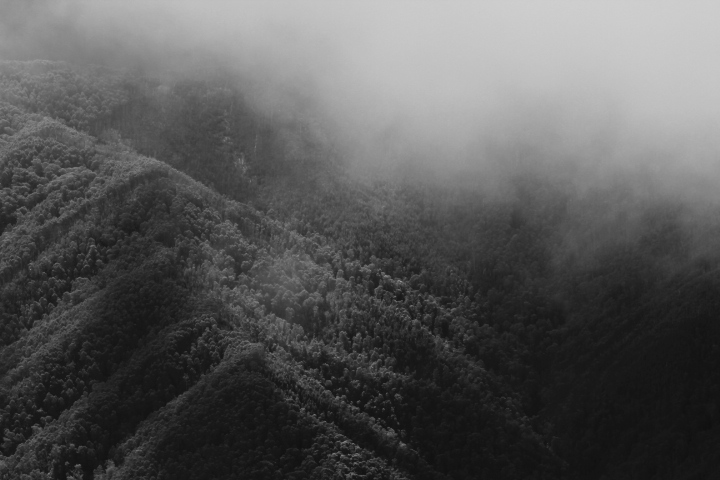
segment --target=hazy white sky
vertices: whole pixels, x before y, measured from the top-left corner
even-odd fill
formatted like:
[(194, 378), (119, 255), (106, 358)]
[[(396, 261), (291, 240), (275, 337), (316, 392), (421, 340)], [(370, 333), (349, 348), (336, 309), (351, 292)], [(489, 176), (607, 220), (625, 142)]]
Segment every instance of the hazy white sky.
[(616, 123), (615, 128), (643, 128), (649, 136), (705, 129), (710, 137), (720, 124), (720, 2), (504, 1), (490, 2), (430, 1), (178, 1), (97, 0), (43, 3), (23, 21), (28, 22), (23, 42), (44, 42), (47, 48), (55, 47), (51, 25), (63, 25), (63, 32), (83, 39), (71, 48), (91, 51), (95, 47), (135, 53), (162, 52), (155, 59), (211, 54), (247, 71), (262, 71), (272, 83), (299, 85), (337, 117), (339, 124), (358, 129), (387, 128), (397, 124), (416, 135), (433, 136), (454, 142), (467, 142), (489, 123), (513, 123), (526, 109), (540, 109), (533, 121), (542, 125), (544, 112), (551, 112), (571, 135)]
[(425, 98), (433, 108), (466, 108), (493, 103), (507, 95), (521, 94), (583, 96), (612, 95), (639, 115), (673, 114), (683, 116), (716, 115), (720, 108), (720, 3), (688, 2), (462, 2), (371, 2), (205, 2), (202, 7), (185, 3), (187, 28), (205, 30), (221, 44), (235, 35), (246, 42), (269, 48), (272, 54), (290, 67), (317, 76), (323, 87), (372, 93), (415, 105)]

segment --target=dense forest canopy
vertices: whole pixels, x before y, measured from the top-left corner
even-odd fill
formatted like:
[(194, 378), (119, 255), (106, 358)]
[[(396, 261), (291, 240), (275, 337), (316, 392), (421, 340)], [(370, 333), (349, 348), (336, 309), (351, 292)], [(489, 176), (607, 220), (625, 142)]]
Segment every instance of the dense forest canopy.
[[(586, 93), (549, 63), (539, 69), (502, 47), (459, 48), (464, 41), (504, 37), (502, 26), (528, 30), (518, 37), (529, 53), (559, 46), (543, 13), (539, 28), (515, 10), (482, 9), (485, 38), (467, 34), (468, 20), (451, 23), (459, 11), (423, 5), (405, 28), (387, 26), (408, 11), (392, 6), (373, 24), (371, 11), (350, 3), (347, 12), (319, 2), (277, 13), (259, 6), (202, 13), (193, 2), (139, 4), (95, 6), (90, 2), (9, 2), (0, 28), (0, 363), (0, 479), (235, 478), (496, 478), (500, 479), (709, 478), (720, 470), (720, 322), (720, 207), (715, 189), (718, 168), (713, 107), (704, 104), (718, 92), (704, 83), (677, 102), (652, 96), (688, 79), (673, 62), (698, 40), (717, 41), (694, 16), (677, 15), (677, 25), (698, 27), (666, 53), (670, 66), (649, 63), (648, 71), (610, 62), (607, 82), (618, 103)], [(636, 85), (615, 83), (620, 73), (672, 73), (670, 80), (649, 79), (635, 104)], [(607, 44), (579, 36), (580, 53), (606, 61), (602, 49), (628, 39), (629, 30)], [(481, 81), (477, 68), (457, 59), (481, 51), (501, 70)], [(539, 70), (543, 79), (520, 81), (486, 102), (492, 81), (510, 81)], [(611, 25), (610, 14), (563, 5), (580, 25), (590, 16)], [(425, 58), (404, 44), (429, 25), (437, 26), (423, 42)], [(660, 9), (634, 26), (663, 25), (677, 12)], [(408, 80), (426, 60), (434, 70), (416, 84)], [(628, 48), (629, 61), (650, 51), (641, 42)], [(573, 30), (571, 21), (557, 21), (559, 39)], [(320, 11), (340, 23), (331, 28), (315, 18)], [(717, 61), (698, 70), (715, 79)], [(564, 59), (591, 68), (571, 50)], [(229, 18), (245, 31), (230, 36)], [(321, 25), (320, 34), (307, 36), (307, 25)], [(368, 25), (379, 27), (380, 37), (368, 36)], [(675, 118), (651, 121), (660, 112)], [(573, 87), (560, 95), (548, 88)], [(350, 10), (363, 21), (347, 21)]]

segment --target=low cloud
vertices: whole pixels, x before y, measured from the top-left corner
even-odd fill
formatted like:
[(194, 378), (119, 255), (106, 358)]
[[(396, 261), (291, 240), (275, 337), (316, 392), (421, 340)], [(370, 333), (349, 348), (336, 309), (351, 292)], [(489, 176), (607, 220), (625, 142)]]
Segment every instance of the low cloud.
[(286, 107), (281, 98), (288, 92), (303, 98), (326, 122), (326, 129), (343, 142), (348, 156), (363, 164), (386, 164), (390, 162), (436, 162), (447, 168), (487, 164), (492, 156), (571, 160), (585, 166), (623, 166), (649, 163), (665, 169), (716, 173), (720, 116), (720, 33), (713, 20), (720, 17), (720, 6), (714, 3), (614, 2), (384, 2), (79, 1), (33, 2), (5, 1), (0, 54), (6, 58), (46, 58), (98, 63), (144, 71), (201, 69), (219, 65), (259, 81), (265, 89), (257, 95), (269, 109)]

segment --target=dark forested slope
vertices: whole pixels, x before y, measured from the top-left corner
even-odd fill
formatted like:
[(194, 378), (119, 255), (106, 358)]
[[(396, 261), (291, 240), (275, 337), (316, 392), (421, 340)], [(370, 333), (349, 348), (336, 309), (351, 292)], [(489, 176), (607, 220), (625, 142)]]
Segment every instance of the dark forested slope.
[[(550, 478), (560, 473), (561, 464), (522, 411), (519, 396), (498, 376), (486, 370), (480, 362), (432, 330), (435, 317), (450, 318), (450, 306), (342, 250), (331, 237), (308, 230), (301, 232), (250, 207), (224, 197), (166, 164), (134, 152), (133, 142), (143, 146), (144, 136), (124, 137), (107, 128), (125, 123), (134, 80), (96, 75), (64, 65), (32, 62), (3, 64), (2, 227), (2, 408), (2, 474), (10, 478), (153, 477), (205, 478), (360, 475), (369, 478), (491, 475), (510, 478), (532, 474)], [(101, 115), (80, 100), (104, 89), (118, 102)], [(208, 165), (206, 181), (212, 185), (225, 158), (214, 156), (220, 164)], [(35, 99), (48, 95), (59, 105), (57, 114)], [(194, 174), (198, 165), (181, 159), (176, 165)], [(90, 86), (62, 79), (88, 77)], [(168, 156), (185, 147), (169, 144)], [(62, 116), (72, 110), (76, 124)]]
[(7, 478), (520, 478), (694, 478), (720, 468), (714, 445), (718, 439), (718, 261), (712, 238), (719, 238), (715, 210), (638, 195), (628, 186), (580, 190), (551, 176), (519, 171), (503, 180), (508, 195), (490, 195), (475, 187), (415, 176), (360, 181), (347, 175), (335, 150), (319, 130), (310, 109), (274, 116), (253, 103), (250, 92), (230, 77), (151, 79), (101, 69), (38, 61), (0, 63), (0, 432), (0, 476)]

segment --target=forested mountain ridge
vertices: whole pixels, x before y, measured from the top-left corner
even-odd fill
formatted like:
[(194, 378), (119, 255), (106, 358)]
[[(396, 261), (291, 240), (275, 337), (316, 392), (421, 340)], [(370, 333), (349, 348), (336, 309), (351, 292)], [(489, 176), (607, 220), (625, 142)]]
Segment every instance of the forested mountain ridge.
[(358, 181), (345, 172), (338, 153), (301, 109), (275, 118), (253, 104), (250, 91), (226, 77), (160, 80), (90, 67), (38, 61), (0, 63), (0, 318), (3, 344), (0, 354), (1, 475), (7, 478), (596, 478), (691, 478), (709, 474), (720, 466), (713, 444), (717, 439), (717, 296), (716, 211), (639, 195), (626, 185), (583, 191), (543, 175), (518, 171), (505, 179), (509, 194), (499, 199), (472, 186), (452, 188), (432, 177)]
[[(33, 99), (39, 94), (33, 88), (55, 88), (55, 76), (74, 75), (70, 66), (41, 64), (49, 70), (35, 79), (35, 64), (10, 64), (4, 72), (9, 112), (3, 139), (3, 354), (3, 471), (5, 476), (55, 477), (220, 476), (329, 475), (353, 472), (370, 477), (441, 476), (457, 468), (453, 456), (476, 458), (462, 465), (468, 472), (484, 470), (512, 477), (514, 470), (553, 472), (560, 464), (520, 413), (516, 398), (502, 382), (427, 329), (411, 309), (430, 299), (372, 266), (344, 257), (325, 236), (303, 236), (254, 209), (222, 197), (161, 162), (139, 155), (126, 145), (73, 130), (60, 114), (50, 119)], [(458, 432), (492, 435), (480, 457), (465, 443), (450, 447)], [(463, 411), (463, 428), (451, 427), (453, 416), (445, 418), (455, 405)], [(158, 442), (172, 442), (150, 458), (135, 455)], [(429, 436), (412, 428), (432, 422), (446, 426)], [(440, 458), (439, 466), (431, 468), (419, 447)], [(186, 440), (177, 430), (201, 421)], [(145, 434), (157, 431), (157, 424), (167, 428), (167, 436)], [(194, 455), (212, 455), (217, 461), (200, 461)], [(435, 371), (436, 381), (420, 373)], [(497, 453), (494, 442), (508, 444)], [(192, 410), (178, 416), (182, 404)], [(445, 309), (433, 304), (429, 313)]]

